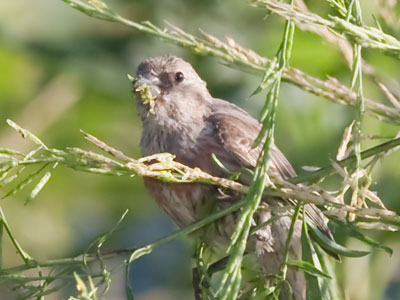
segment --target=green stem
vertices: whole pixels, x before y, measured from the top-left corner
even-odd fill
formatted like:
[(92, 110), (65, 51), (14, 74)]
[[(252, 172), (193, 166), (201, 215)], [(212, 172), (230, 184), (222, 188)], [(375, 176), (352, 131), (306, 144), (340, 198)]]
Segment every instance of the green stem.
[(11, 241), (25, 263), (26, 265), (30, 265), (30, 262), (32, 262), (32, 258), (24, 251), (18, 242), (15, 238), (5, 217), (3, 210), (0, 205), (0, 215), (2, 226), (6, 231)]
[(287, 238), (284, 251), (283, 262), (281, 274), (284, 281), (286, 279), (287, 271), (287, 262), (289, 257), (289, 253), (292, 239), (295, 227), (295, 224), (299, 215), (300, 208), (301, 208), (303, 204), (300, 201), (296, 206), (292, 217), (291, 224), (289, 229)]
[[(53, 281), (59, 279), (74, 279), (74, 275), (63, 275), (57, 276), (59, 275), (49, 276), (44, 275), (42, 276), (28, 276), (9, 274), (0, 274), (0, 282), (12, 281), (17, 282), (23, 282), (42, 281), (46, 280)], [(80, 277), (102, 277), (105, 275), (101, 273), (97, 273), (99, 274), (79, 274)]]
[[(336, 172), (333, 166), (329, 165), (311, 173), (310, 174), (302, 175), (289, 179), (290, 182), (295, 184), (302, 183), (308, 183), (315, 182), (333, 174)], [(362, 152), (361, 152), (360, 156), (362, 160), (366, 159), (375, 155), (382, 154), (380, 153), (386, 152), (400, 145), (400, 138), (397, 138), (387, 142), (371, 148)], [(352, 167), (356, 163), (357, 159), (355, 155), (353, 155), (341, 161), (333, 160), (336, 163), (343, 168), (348, 167)]]
[[(213, 222), (218, 219), (239, 209), (245, 204), (245, 200), (242, 200), (225, 209), (215, 213), (172, 234), (166, 237), (140, 248), (124, 249), (113, 251), (102, 256), (103, 260), (114, 258), (123, 254), (128, 254), (137, 253), (150, 248), (150, 253), (153, 249), (169, 242), (182, 236), (185, 236)], [(3, 269), (0, 274), (9, 274), (36, 268), (37, 266), (42, 267), (51, 267), (78, 264), (83, 264), (86, 262), (98, 261), (98, 256), (88, 254), (84, 257), (82, 256), (53, 260), (49, 260), (42, 262), (36, 260), (34, 265), (26, 264), (14, 267)]]
[[(359, 44), (355, 44), (353, 47), (354, 53), (353, 58), (354, 56), (353, 72), (352, 87), (356, 87), (357, 91), (356, 90), (357, 96), (355, 106), (355, 115), (353, 131), (354, 141), (354, 150), (356, 161), (355, 175), (354, 180), (353, 191), (351, 199), (351, 205), (358, 207), (363, 205), (362, 201), (360, 201), (360, 197), (359, 193), (360, 187), (359, 178), (360, 180), (359, 172), (362, 168), (361, 147), (361, 129), (365, 106), (364, 101), (363, 93), (362, 74), (362, 46)], [(355, 4), (355, 18), (358, 26), (362, 25), (361, 9), (359, 1), (357, 0), (351, 2)], [(349, 7), (349, 12), (351, 12), (351, 7)]]
[[(204, 39), (196, 37), (185, 32), (178, 28), (173, 27), (172, 31), (168, 29), (157, 27), (148, 21), (141, 24), (135, 22), (124, 18), (108, 8), (101, 10), (81, 1), (75, 0), (61, 0), (76, 9), (92, 17), (112, 22), (116, 22), (128, 27), (159, 37), (170, 43), (172, 43), (182, 47), (189, 48), (195, 53), (214, 56), (223, 59), (229, 66), (236, 67), (260, 74), (264, 74), (274, 60), (262, 57), (247, 49), (238, 53), (236, 49), (212, 36), (203, 33)], [(357, 97), (351, 92), (349, 88), (336, 81), (328, 80), (324, 81), (306, 74), (298, 69), (285, 67), (283, 70), (283, 75), (282, 79), (291, 83), (308, 92), (325, 98), (336, 103), (354, 106)], [(366, 99), (366, 109), (371, 116), (390, 123), (400, 124), (400, 112), (396, 109), (371, 100)], [(375, 32), (352, 24), (355, 28), (348, 28), (343, 25), (339, 24), (343, 30), (353, 30), (360, 31), (365, 35), (366, 33), (374, 37)], [(390, 36), (384, 34), (384, 38), (393, 43), (397, 40)], [(274, 0), (264, 4), (275, 4)], [(279, 3), (278, 8), (286, 5), (282, 3)], [(293, 8), (289, 6), (286, 10), (290, 10)], [(295, 13), (289, 17), (296, 17)], [(258, 59), (252, 59), (255, 55)], [(379, 36), (374, 39), (380, 40)], [(246, 52), (252, 54), (246, 55)]]

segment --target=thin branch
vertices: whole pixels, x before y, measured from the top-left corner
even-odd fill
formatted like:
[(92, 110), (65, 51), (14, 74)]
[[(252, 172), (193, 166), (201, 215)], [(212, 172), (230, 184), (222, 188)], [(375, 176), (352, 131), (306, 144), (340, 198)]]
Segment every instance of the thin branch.
[(304, 12), (288, 4), (271, 0), (255, 0), (252, 4), (258, 7), (264, 7), (286, 19), (291, 19), (296, 23), (311, 25), (317, 27), (327, 28), (335, 32), (339, 36), (345, 37), (361, 45), (365, 48), (371, 48), (380, 50), (387, 54), (400, 58), (400, 41), (390, 35), (385, 33), (380, 29), (375, 28), (359, 24), (354, 24), (353, 22), (334, 16), (329, 16), (329, 19), (325, 19), (318, 15), (310, 12)]
[[(202, 38), (196, 37), (178, 28), (173, 26), (169, 28), (160, 28), (147, 21), (140, 24), (122, 17), (99, 0), (89, 2), (82, 0), (62, 0), (74, 8), (90, 16), (104, 20), (119, 23), (128, 27), (160, 38), (167, 42), (189, 49), (198, 54), (214, 56), (223, 60), (227, 65), (261, 75), (266, 73), (274, 61), (265, 57), (261, 56), (253, 51), (242, 46), (231, 38), (224, 42), (212, 35), (202, 32)], [(348, 87), (331, 78), (324, 80), (319, 79), (306, 74), (298, 69), (285, 67), (282, 75), (284, 80), (302, 89), (315, 95), (323, 97), (335, 103), (354, 106), (356, 101), (356, 94), (351, 91)], [(365, 108), (367, 113), (374, 117), (389, 123), (400, 124), (400, 112), (394, 108), (382, 104), (369, 99), (365, 99)], [(95, 1), (98, 5), (94, 5)]]
[[(128, 157), (124, 154), (89, 134), (86, 134), (87, 139), (105, 152), (115, 154), (129, 163), (122, 163), (114, 159), (92, 152), (76, 148), (70, 148), (62, 150), (47, 147), (40, 153), (35, 152), (34, 156), (25, 157), (14, 156), (14, 167), (30, 165), (52, 164), (56, 163), (75, 170), (97, 174), (116, 176), (131, 176), (138, 175), (144, 177), (151, 177), (167, 182), (189, 183), (196, 182), (208, 184), (236, 191), (246, 195), (249, 191), (249, 187), (229, 179), (213, 176), (197, 168), (191, 168), (174, 160), (174, 156), (168, 153), (153, 155), (136, 160)], [(334, 166), (330, 165), (319, 170), (287, 180), (280, 178), (271, 178), (275, 186), (269, 186), (264, 192), (264, 196), (274, 196), (286, 199), (296, 199), (305, 203), (311, 203), (342, 208), (342, 205), (335, 202), (335, 197), (326, 193), (315, 194), (315, 190), (304, 185), (298, 185), (298, 183), (310, 183), (320, 180), (337, 172)], [(364, 159), (385, 153), (400, 146), (400, 137), (362, 152), (360, 157)], [(356, 160), (355, 156), (351, 156), (342, 161), (333, 162), (342, 168), (353, 167)]]

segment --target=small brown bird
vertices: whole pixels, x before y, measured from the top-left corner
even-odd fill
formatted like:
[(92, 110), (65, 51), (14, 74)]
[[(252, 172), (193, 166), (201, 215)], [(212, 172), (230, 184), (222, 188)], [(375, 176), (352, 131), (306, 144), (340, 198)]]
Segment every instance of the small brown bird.
[[(235, 105), (223, 100), (214, 98), (210, 95), (205, 82), (201, 79), (190, 64), (179, 58), (173, 56), (149, 58), (140, 64), (137, 71), (137, 80), (134, 85), (134, 91), (137, 95), (138, 112), (143, 124), (141, 147), (143, 155), (151, 155), (156, 153), (167, 152), (174, 154), (177, 161), (192, 167), (197, 167), (215, 176), (226, 176), (212, 159), (212, 153), (230, 170), (234, 172), (245, 168), (254, 169), (262, 146), (252, 148), (253, 143), (261, 127), (260, 123), (246, 112)], [(158, 204), (180, 227), (184, 227), (203, 218), (207, 211), (210, 201), (222, 208), (239, 199), (239, 194), (221, 192), (217, 188), (204, 184), (166, 183), (150, 178), (144, 178), (145, 185), (150, 194), (154, 197)], [(261, 269), (270, 274), (278, 274), (283, 261), (283, 254), (291, 219), (287, 216), (279, 218), (269, 225), (264, 227), (251, 236), (248, 243), (248, 252), (256, 254)], [(271, 175), (285, 178), (296, 176), (295, 171), (277, 147), (273, 146), (270, 152), (271, 166), (269, 170)], [(209, 244), (228, 244), (235, 227), (235, 216), (231, 215), (217, 222), (215, 234), (206, 238)], [(292, 267), (288, 271), (287, 279), (292, 288), (294, 299), (303, 300), (306, 296), (306, 281), (302, 271)], [(264, 222), (273, 216), (270, 207), (278, 206), (278, 201), (271, 199), (264, 199), (255, 217), (256, 224)], [(291, 258), (301, 259), (301, 222), (297, 221), (290, 251)], [(326, 226), (321, 213), (317, 208), (313, 207), (314, 218)], [(280, 299), (289, 299), (288, 288), (281, 293)], [(242, 175), (239, 180), (248, 184), (250, 179)], [(148, 88), (149, 97), (143, 97), (143, 87)]]

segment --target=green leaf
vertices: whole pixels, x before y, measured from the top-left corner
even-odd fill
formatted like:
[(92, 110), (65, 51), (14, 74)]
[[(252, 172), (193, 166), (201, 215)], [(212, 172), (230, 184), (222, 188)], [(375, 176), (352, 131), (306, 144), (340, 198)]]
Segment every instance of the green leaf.
[(270, 286), (268, 287), (263, 287), (262, 291), (259, 295), (261, 296), (259, 297), (267, 297), (275, 293), (277, 289), (277, 287), (275, 286)]
[(302, 260), (294, 260), (288, 259), (287, 264), (287, 265), (294, 266), (295, 266), (301, 269), (305, 272), (313, 276), (318, 277), (322, 277), (328, 279), (332, 279), (331, 276), (330, 276), (317, 268), (312, 264), (309, 262)]
[(323, 277), (317, 277), (310, 275), (306, 273), (307, 285), (307, 299), (312, 300), (326, 300), (339, 299), (337, 291), (338, 288), (335, 279), (333, 270), (329, 266), (329, 261), (323, 250), (315, 246), (313, 241), (311, 239), (309, 233), (305, 215), (303, 213), (302, 244), (302, 248), (303, 252), (302, 257), (303, 260), (310, 261), (314, 267), (318, 269), (331, 276), (331, 280)]
[(126, 286), (125, 288), (126, 292), (126, 296), (128, 300), (134, 300), (133, 289), (130, 279), (130, 272), (131, 266), (135, 260), (139, 258), (144, 255), (150, 254), (151, 253), (153, 249), (152, 245), (148, 245), (141, 248), (136, 249), (130, 256), (128, 260), (126, 262), (125, 276), (126, 282)]
[(5, 148), (0, 148), (0, 152), (1, 154), (12, 155), (24, 156), (21, 152), (11, 149)]
[(271, 62), (269, 67), (267, 68), (265, 72), (262, 80), (258, 87), (254, 90), (250, 96), (251, 97), (257, 94), (266, 89), (274, 83), (277, 78), (277, 74), (275, 68), (276, 70), (277, 64), (277, 58), (275, 57)]
[(211, 155), (211, 156), (213, 163), (232, 179), (234, 180), (239, 178), (240, 175), (241, 174), (237, 172), (235, 173), (229, 170), (218, 158), (213, 152)]
[(329, 253), (331, 253), (342, 256), (349, 257), (361, 257), (366, 255), (370, 253), (371, 252), (366, 251), (352, 250), (346, 248), (338, 244), (334, 241), (325, 236), (322, 232), (315, 227), (308, 223), (308, 227), (313, 238), (323, 249)]
[(9, 119), (7, 119), (7, 121), (8, 125), (21, 134), (22, 137), (24, 138), (28, 137), (31, 141), (45, 149), (48, 149), (46, 145), (35, 135), (28, 130), (23, 128), (11, 120)]
[(127, 74), (128, 79), (133, 83), (135, 83), (136, 79), (135, 77), (129, 74)]
[(130, 280), (130, 264), (129, 262), (125, 262), (127, 263), (125, 270), (125, 288), (126, 296), (127, 300), (134, 300), (134, 298), (132, 286)]
[(32, 190), (25, 203), (26, 204), (28, 203), (35, 198), (48, 182), (49, 181), (51, 176), (51, 172), (49, 171), (48, 170), (40, 180), (33, 190)]
[[(3, 199), (15, 194), (23, 189), (31, 183), (35, 178), (37, 176), (50, 164), (48, 163), (46, 163), (40, 168), (34, 172), (30, 174), (18, 184), (4, 195), (2, 198)], [(14, 180), (17, 176), (16, 177), (13, 177), (8, 178)], [(6, 182), (5, 184), (7, 184), (12, 181), (8, 181), (10, 182)], [(13, 175), (15, 176), (17, 174)]]
[(393, 251), (390, 247), (386, 246), (379, 242), (367, 236), (360, 231), (356, 226), (349, 222), (345, 223), (335, 218), (330, 218), (331, 222), (343, 229), (351, 236), (375, 248), (377, 248), (381, 249), (386, 252), (392, 257)]

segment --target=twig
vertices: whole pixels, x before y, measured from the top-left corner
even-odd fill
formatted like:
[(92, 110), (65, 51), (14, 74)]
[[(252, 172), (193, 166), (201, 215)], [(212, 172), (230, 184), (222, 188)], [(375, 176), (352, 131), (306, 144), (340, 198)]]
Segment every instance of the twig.
[[(264, 75), (274, 61), (265, 57), (259, 55), (253, 51), (240, 45), (231, 38), (225, 43), (214, 36), (203, 32), (203, 38), (199, 38), (185, 32), (177, 27), (167, 28), (160, 28), (148, 21), (140, 24), (122, 17), (108, 7), (101, 0), (95, 1), (98, 3), (103, 3), (103, 7), (93, 6), (93, 2), (89, 2), (82, 0), (62, 0), (76, 9), (90, 16), (104, 20), (119, 23), (139, 31), (162, 38), (164, 41), (175, 44), (182, 47), (191, 49), (194, 53), (218, 57), (231, 67), (235, 67), (259, 74)], [(282, 75), (284, 80), (308, 92), (325, 98), (335, 103), (355, 106), (356, 95), (346, 86), (331, 78), (327, 80), (322, 80), (306, 74), (298, 69), (285, 67)], [(394, 108), (382, 104), (365, 98), (365, 108), (367, 113), (374, 117), (387, 122), (395, 124), (400, 124), (400, 112)]]
[(331, 30), (336, 32), (338, 36), (345, 37), (361, 45), (366, 48), (371, 48), (380, 50), (387, 54), (392, 55), (399, 59), (400, 55), (400, 41), (379, 29), (363, 25), (360, 23), (355, 24), (349, 20), (347, 20), (334, 16), (330, 16), (329, 19), (325, 19), (316, 14), (308, 12), (304, 12), (288, 4), (271, 0), (255, 0), (253, 3), (254, 6), (266, 8), (286, 19), (291, 19), (296, 23), (303, 23), (317, 27), (328, 28)]

